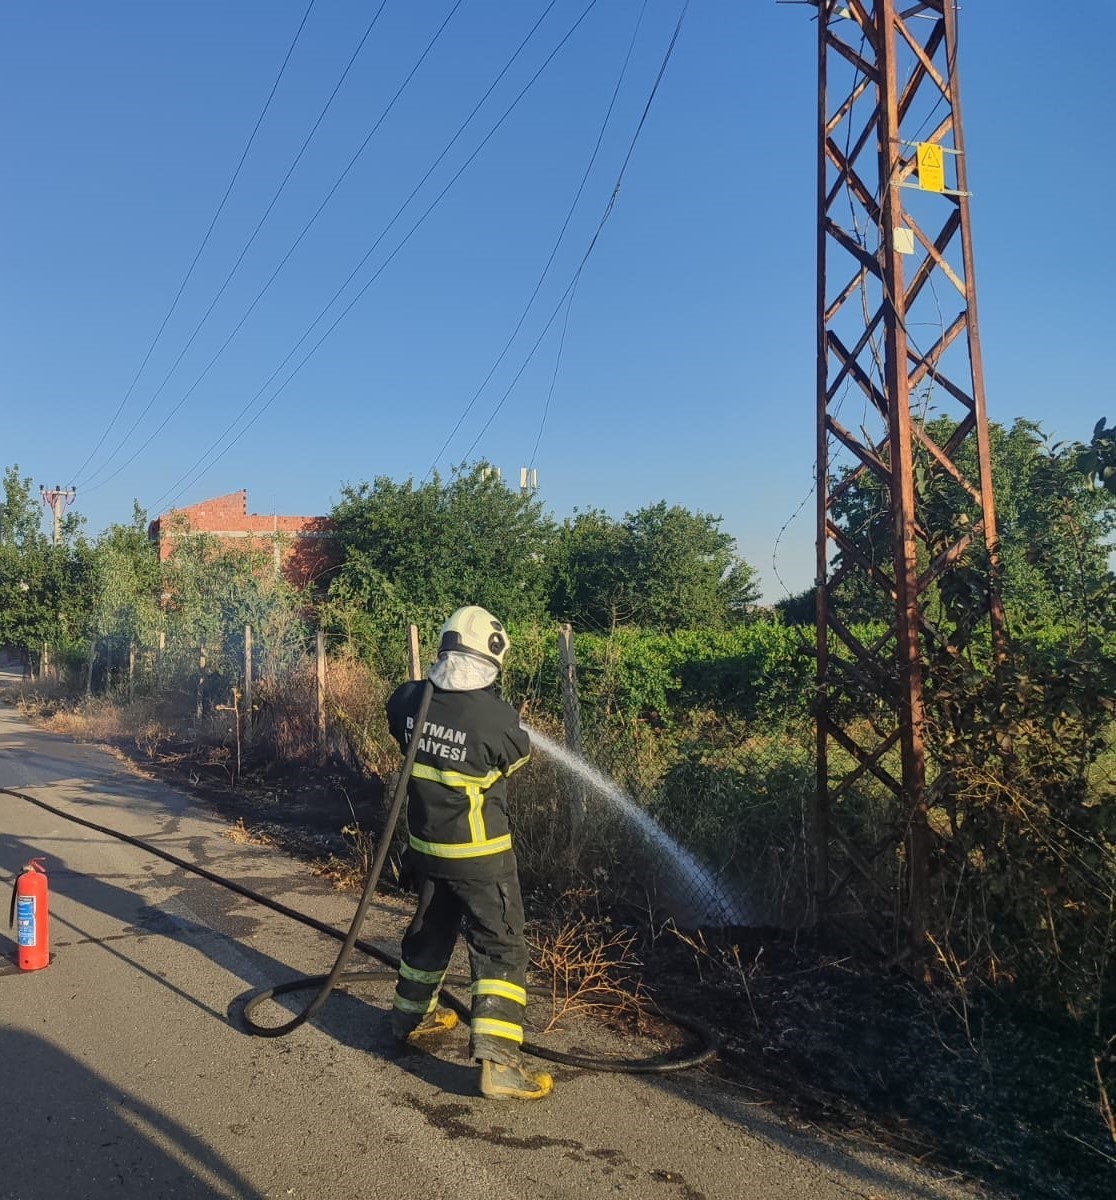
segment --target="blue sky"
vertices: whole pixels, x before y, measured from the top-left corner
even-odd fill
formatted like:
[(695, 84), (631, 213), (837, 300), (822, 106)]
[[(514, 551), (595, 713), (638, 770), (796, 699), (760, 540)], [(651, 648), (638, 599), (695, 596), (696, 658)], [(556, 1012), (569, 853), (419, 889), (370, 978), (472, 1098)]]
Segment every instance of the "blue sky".
[[(677, 21), (683, 0), (557, 0), (495, 90), (393, 226), (392, 219), (549, 5), (549, 0), (389, 0), (260, 232), (189, 348), (182, 354), (381, 5), (316, 1), (209, 241), (130, 396), (128, 391), (213, 217), (305, 12), (308, 0), (169, 3), (8, 5), (0, 57), (5, 185), (0, 190), (0, 459), (43, 483), (75, 483), (91, 532), (130, 516), (133, 497), (151, 512), (246, 486), (253, 512), (325, 513), (343, 484), (384, 474), (400, 479), (483, 455), (514, 482), (533, 454), (543, 500), (557, 517), (593, 505), (619, 516), (660, 499), (721, 515), (773, 600), (784, 593), (771, 560), (782, 527), (776, 566), (787, 588), (801, 590), (813, 576), (815, 28), (808, 8), (762, 0), (692, 0), (672, 58), (631, 157), (614, 207), (574, 292), (525, 367), (526, 358), (567, 289), (602, 217)], [(1116, 91), (1109, 53), (1116, 30), (1116, 3), (1104, 0), (1071, 21), (1037, 0), (968, 5), (961, 12), (960, 55), (989, 416), (1034, 418), (1058, 439), (1086, 438), (1098, 416), (1116, 417), (1111, 378), (1114, 160), (1108, 148)], [(239, 441), (203, 474), (193, 469), (252, 397), (245, 421), (260, 410), (345, 304), (379, 271), (363, 295)], [(448, 23), (341, 185), (227, 347), (217, 354), (448, 16)], [(520, 334), (439, 458), (439, 452), (499, 357), (542, 273), (587, 167), (587, 183)], [(477, 156), (452, 178), (587, 7), (589, 12)], [(269, 385), (265, 384), (382, 233), (337, 306)], [(618, 95), (592, 166), (589, 161), (619, 78)], [(447, 184), (450, 188), (400, 248), (400, 243)]]

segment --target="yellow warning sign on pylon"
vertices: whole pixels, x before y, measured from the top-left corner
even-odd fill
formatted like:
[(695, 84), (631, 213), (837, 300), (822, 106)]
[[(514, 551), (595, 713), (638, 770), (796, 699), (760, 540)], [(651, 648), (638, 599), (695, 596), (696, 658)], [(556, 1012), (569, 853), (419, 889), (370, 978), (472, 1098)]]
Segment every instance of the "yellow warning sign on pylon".
[(920, 189), (936, 192), (943, 192), (945, 187), (944, 154), (941, 145), (923, 142), (918, 144), (918, 177)]

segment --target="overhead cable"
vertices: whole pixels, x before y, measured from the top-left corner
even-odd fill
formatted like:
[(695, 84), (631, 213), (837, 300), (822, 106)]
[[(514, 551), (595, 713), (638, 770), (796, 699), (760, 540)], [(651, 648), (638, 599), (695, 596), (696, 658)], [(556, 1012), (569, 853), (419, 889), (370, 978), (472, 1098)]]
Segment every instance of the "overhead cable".
[(132, 393), (178, 303), (207, 244), (235, 184), (260, 127), (273, 99), (316, 0), (309, 0), (307, 7), (241, 155), (220, 202), (166, 313), (139, 366), (126, 392), (101, 436), (78, 469), (69, 476), (79, 482), (81, 473), (98, 452), (114, 426)]
[(505, 358), (523, 326), (548, 275), (595, 163), (630, 61), (647, 6), (647, 0), (644, 0), (614, 89), (589, 160), (549, 256), (512, 332), (496, 359), (439, 449), (423, 480), (430, 477), (442, 455), (457, 433)]
[(591, 0), (558, 43), (479, 143), (371, 276), (360, 288), (279, 386), (244, 426), (208, 463), (203, 462), (244, 418), (333, 307), (442, 161), (518, 57), (556, 2), (552, 1), (523, 40), (511, 58), (426, 173), (404, 201), (390, 221), (310, 325), (262, 386), (193, 465), (155, 501), (153, 507), (161, 505), (168, 496), (172, 502), (223, 457), (268, 409), (409, 241), (505, 122), (600, 0)]
[[(283, 177), (266, 208), (222, 283), (157, 389), (114, 450), (93, 475), (91, 481), (104, 471), (124, 446), (160, 396), (226, 290), (282, 194), (305, 152), (320, 126), (389, 0), (382, 0), (337, 81), (326, 102)], [(165, 421), (118, 469), (93, 486), (102, 486), (117, 475), (135, 459), (165, 425)], [(457, 0), (454, 12), (463, 0)], [(92, 489), (87, 485), (85, 493)], [(181, 402), (173, 411), (181, 407)]]
[(568, 297), (572, 297), (585, 267), (616, 204), (624, 176), (654, 100), (674, 50), (691, 1), (685, 0), (672, 36), (653, 86), (617, 177), (614, 187), (594, 235), (570, 283), (562, 295), (520, 369), (464, 455), (466, 462), (503, 407), (519, 379), (534, 355)]
[(330, 201), (423, 63), (463, 1), (457, 0), (402, 82), (362, 143), (302, 229), (243, 314), (191, 385), (147, 438), (113, 474), (100, 481), (95, 487), (104, 486), (119, 474), (146, 449), (177, 413), (203, 381), (246, 322), (304, 238)]

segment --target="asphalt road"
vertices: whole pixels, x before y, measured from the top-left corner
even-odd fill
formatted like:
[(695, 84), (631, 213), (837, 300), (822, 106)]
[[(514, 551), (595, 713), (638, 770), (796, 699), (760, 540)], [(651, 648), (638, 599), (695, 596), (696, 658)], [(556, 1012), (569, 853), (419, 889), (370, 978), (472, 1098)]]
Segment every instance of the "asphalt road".
[[(333, 997), (316, 1020), (285, 1039), (254, 1039), (229, 1017), (244, 992), (300, 974), (328, 970), (337, 943), (160, 860), (0, 793), (0, 895), (7, 896), (18, 869), (33, 855), (46, 856), (50, 879), (53, 963), (39, 973), (0, 973), (0, 1079), (4, 1154), (0, 1172), (0, 1200), (99, 1200), (103, 1197), (355, 1200), (500, 1200), (652, 1197), (658, 1200), (822, 1200), (967, 1197), (976, 1193), (887, 1156), (857, 1152), (786, 1124), (755, 1095), (699, 1070), (676, 1076), (632, 1077), (559, 1069), (554, 1096), (533, 1105), (481, 1100), (461, 1032), (450, 1034), (436, 1055), (396, 1049), (388, 1031), (389, 983)], [(10, 707), (0, 707), (0, 787), (21, 789), (93, 821), (142, 838), (344, 929), (355, 905), (274, 848), (237, 843), (223, 835), (228, 826), (182, 795), (128, 771), (108, 752), (33, 728)], [(405, 903), (374, 903), (365, 936), (396, 941), (407, 913)], [(567, 1044), (643, 1052), (594, 1027), (567, 1033)], [(0, 937), (0, 969), (14, 950), (13, 937)]]

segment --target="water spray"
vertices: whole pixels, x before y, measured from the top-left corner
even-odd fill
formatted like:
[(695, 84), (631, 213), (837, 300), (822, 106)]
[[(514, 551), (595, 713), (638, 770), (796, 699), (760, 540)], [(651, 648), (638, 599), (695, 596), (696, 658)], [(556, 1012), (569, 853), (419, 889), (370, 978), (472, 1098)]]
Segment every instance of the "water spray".
[(676, 841), (642, 808), (611, 779), (586, 760), (534, 728), (525, 726), (533, 744), (543, 753), (559, 762), (563, 767), (580, 778), (608, 800), (643, 836), (652, 847), (663, 855), (694, 904), (700, 923), (723, 926), (748, 924), (743, 903), (709, 867)]

